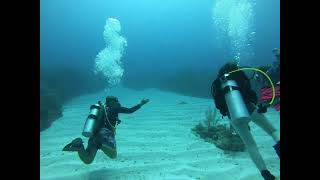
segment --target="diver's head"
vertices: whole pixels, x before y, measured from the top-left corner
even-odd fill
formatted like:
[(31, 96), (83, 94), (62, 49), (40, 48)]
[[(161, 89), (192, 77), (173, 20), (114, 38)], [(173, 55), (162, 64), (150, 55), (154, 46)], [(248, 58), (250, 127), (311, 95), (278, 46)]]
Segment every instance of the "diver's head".
[(274, 55), (278, 58), (280, 57), (280, 49), (278, 48), (274, 48), (272, 51)]
[(227, 63), (220, 68), (218, 75), (219, 77), (223, 76), (223, 75), (228, 73), (234, 70), (237, 70), (239, 67), (237, 63), (235, 62), (229, 62)]
[(107, 107), (120, 107), (121, 106), (119, 102), (117, 97), (113, 96), (107, 96), (106, 98), (106, 102), (105, 103)]

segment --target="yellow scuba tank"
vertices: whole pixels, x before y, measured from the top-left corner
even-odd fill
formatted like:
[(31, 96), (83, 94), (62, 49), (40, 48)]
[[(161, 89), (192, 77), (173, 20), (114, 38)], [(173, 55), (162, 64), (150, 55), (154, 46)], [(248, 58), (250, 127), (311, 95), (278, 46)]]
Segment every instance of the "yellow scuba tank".
[(104, 107), (99, 104), (95, 104), (90, 107), (90, 112), (87, 118), (83, 128), (82, 135), (89, 138), (92, 137), (95, 131), (96, 127), (100, 124), (99, 122), (101, 118), (103, 113), (102, 112), (103, 108)]

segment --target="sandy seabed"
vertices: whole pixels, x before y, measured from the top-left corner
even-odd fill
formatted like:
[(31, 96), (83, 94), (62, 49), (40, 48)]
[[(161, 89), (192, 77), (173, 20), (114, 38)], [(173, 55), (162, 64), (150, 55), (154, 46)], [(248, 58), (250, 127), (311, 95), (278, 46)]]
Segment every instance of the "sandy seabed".
[[(214, 107), (213, 100), (186, 96), (154, 89), (139, 91), (119, 87), (95, 94), (85, 95), (74, 99), (64, 106), (63, 117), (55, 121), (50, 128), (40, 133), (40, 180), (47, 180), (150, 180), (199, 180), (264, 180), (250, 158), (247, 152), (227, 153), (210, 143), (206, 142), (193, 134), (191, 130), (196, 124), (205, 119), (205, 110), (209, 107)], [(118, 114), (122, 122), (118, 127), (116, 137), (119, 156), (115, 159), (110, 159), (99, 150), (93, 163), (89, 165), (83, 164), (75, 152), (63, 152), (62, 148), (76, 137), (80, 137), (85, 120), (89, 112), (90, 105), (94, 104), (99, 100), (103, 101), (107, 95), (117, 96), (123, 106), (130, 107), (140, 102), (141, 98), (148, 97), (151, 101), (133, 114)], [(280, 178), (280, 161), (273, 148), (274, 142), (265, 132), (254, 124), (250, 122), (251, 130), (269, 170), (276, 176)], [(270, 109), (265, 115), (276, 128), (280, 129), (280, 117), (277, 111)], [(87, 146), (87, 138), (82, 137)], [(228, 122), (227, 117), (222, 120)]]

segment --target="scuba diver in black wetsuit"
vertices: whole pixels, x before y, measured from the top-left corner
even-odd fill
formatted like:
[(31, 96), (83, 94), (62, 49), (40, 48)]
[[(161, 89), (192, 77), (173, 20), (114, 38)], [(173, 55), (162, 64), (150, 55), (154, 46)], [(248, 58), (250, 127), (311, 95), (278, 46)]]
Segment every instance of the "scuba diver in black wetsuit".
[[(272, 65), (262, 66), (258, 67), (258, 68), (266, 73), (270, 78), (275, 86), (275, 100), (273, 104), (272, 105), (279, 113), (280, 111), (280, 49), (275, 47), (272, 51), (275, 56), (276, 60), (277, 61), (274, 61)], [(259, 89), (261, 95), (260, 98), (261, 101), (270, 101), (271, 98), (272, 100), (272, 87), (268, 81), (260, 75), (255, 75), (255, 79), (259, 86), (260, 87), (255, 89)]]
[(140, 108), (150, 100), (148, 99), (144, 99), (138, 104), (130, 108), (122, 107), (117, 98), (113, 96), (107, 96), (105, 104), (104, 104), (99, 101), (98, 103), (90, 107), (91, 111), (89, 115), (85, 124), (84, 129), (82, 134), (86, 137), (89, 137), (88, 144), (87, 148), (85, 150), (82, 138), (77, 138), (63, 148), (63, 151), (73, 151), (77, 152), (81, 160), (86, 164), (90, 164), (94, 159), (96, 155), (97, 150), (100, 149), (108, 156), (113, 159), (117, 157), (117, 153), (115, 136), (116, 132), (116, 126), (121, 122), (118, 118), (118, 113), (132, 113)]
[(270, 75), (273, 80), (273, 81), (277, 82), (280, 81), (280, 49), (278, 48), (274, 48), (272, 51), (276, 58), (276, 61), (273, 62), (273, 65), (270, 70)]
[(211, 90), (215, 105), (223, 116), (228, 116), (231, 124), (235, 131), (241, 138), (244, 143), (251, 158), (261, 173), (261, 174), (265, 180), (274, 180), (275, 178), (268, 170), (262, 157), (258, 150), (256, 143), (248, 127), (248, 123), (252, 121), (260, 127), (272, 137), (277, 144), (274, 147), (280, 159), (280, 135), (279, 133), (266, 118), (262, 113), (265, 113), (267, 107), (262, 103), (257, 106), (258, 100), (256, 93), (251, 88), (250, 81), (243, 71), (241, 71), (236, 63), (226, 63), (219, 71), (218, 77), (212, 84)]

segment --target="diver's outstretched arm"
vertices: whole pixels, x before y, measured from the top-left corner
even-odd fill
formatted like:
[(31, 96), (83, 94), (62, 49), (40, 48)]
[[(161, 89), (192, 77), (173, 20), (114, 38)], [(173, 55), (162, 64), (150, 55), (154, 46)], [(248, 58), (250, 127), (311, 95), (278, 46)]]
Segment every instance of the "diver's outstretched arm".
[(149, 102), (149, 99), (144, 99), (146, 98), (142, 99), (140, 103), (130, 108), (122, 107), (121, 107), (116, 111), (119, 113), (124, 113), (129, 114), (134, 112), (141, 108), (143, 105)]

